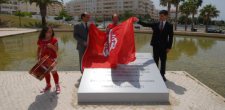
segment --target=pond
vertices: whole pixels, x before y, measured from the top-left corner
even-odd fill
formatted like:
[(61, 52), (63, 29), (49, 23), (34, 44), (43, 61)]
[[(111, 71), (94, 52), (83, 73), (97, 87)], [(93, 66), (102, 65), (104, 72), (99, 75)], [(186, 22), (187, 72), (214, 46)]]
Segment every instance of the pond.
[[(185, 71), (187, 72), (224, 97), (225, 97), (225, 59), (224, 57), (225, 53), (224, 49), (225, 45), (225, 39), (190, 36), (185, 36), (175, 35), (174, 40), (173, 47), (168, 55), (167, 62), (167, 71)], [(37, 46), (38, 32), (36, 33), (27, 34), (10, 37), (0, 38), (0, 71), (28, 71), (37, 63), (36, 56)], [(79, 63), (78, 52), (76, 48), (77, 41), (73, 37), (73, 32), (56, 32), (56, 37), (59, 43), (58, 60), (59, 62), (58, 67), (58, 71), (79, 71)], [(147, 34), (135, 33), (135, 37), (136, 53), (152, 53), (152, 47), (150, 46), (151, 34)]]

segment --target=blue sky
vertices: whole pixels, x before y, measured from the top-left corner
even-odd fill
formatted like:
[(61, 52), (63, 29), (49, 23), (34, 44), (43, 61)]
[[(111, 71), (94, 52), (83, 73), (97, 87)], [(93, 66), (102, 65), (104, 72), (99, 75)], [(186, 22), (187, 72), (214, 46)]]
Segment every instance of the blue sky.
[[(203, 4), (202, 5), (199, 9), (201, 9), (205, 6), (209, 4), (215, 5), (218, 11), (219, 9), (220, 12), (220, 16), (216, 18), (211, 18), (214, 20), (225, 20), (225, 0), (203, 0)], [(152, 0), (154, 3), (156, 9), (161, 9), (159, 10), (164, 9), (168, 9), (165, 7), (163, 7), (159, 5), (159, 1), (161, 0)], [(72, 0), (64, 0), (64, 3), (71, 1)], [(172, 9), (175, 9), (175, 7), (172, 7)]]

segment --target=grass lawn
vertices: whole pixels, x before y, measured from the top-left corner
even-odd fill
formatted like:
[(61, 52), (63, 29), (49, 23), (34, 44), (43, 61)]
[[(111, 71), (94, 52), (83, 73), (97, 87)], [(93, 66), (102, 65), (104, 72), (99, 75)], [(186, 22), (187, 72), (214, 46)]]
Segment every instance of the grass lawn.
[[(0, 15), (1, 19), (1, 20), (0, 28), (20, 28), (19, 25), (19, 17), (17, 16), (4, 15)], [(42, 21), (40, 20), (34, 19), (23, 17), (21, 17), (21, 28), (42, 28)], [(69, 25), (60, 23), (51, 22), (47, 21), (47, 25), (54, 28), (65, 29), (73, 29), (74, 27), (73, 25)]]

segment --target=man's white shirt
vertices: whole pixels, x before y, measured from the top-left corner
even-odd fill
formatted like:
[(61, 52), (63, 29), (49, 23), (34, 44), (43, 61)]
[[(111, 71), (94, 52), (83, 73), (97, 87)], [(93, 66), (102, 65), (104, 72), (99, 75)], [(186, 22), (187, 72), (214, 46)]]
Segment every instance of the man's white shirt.
[[(167, 20), (163, 21), (163, 29), (164, 29), (166, 21)], [(160, 21), (160, 23), (159, 28), (160, 28), (162, 21)]]

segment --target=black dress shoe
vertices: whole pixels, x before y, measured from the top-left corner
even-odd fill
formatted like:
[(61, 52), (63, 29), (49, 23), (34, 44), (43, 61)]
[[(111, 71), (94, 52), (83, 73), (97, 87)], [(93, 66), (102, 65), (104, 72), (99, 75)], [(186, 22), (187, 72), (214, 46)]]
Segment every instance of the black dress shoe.
[(168, 80), (164, 77), (166, 76), (163, 76), (163, 80), (166, 81)]

